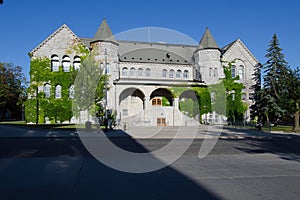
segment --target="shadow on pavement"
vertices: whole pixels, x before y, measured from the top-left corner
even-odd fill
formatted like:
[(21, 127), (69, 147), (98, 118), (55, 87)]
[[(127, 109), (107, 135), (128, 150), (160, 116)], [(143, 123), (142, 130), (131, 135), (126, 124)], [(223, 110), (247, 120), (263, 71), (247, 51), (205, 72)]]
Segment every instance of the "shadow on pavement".
[[(95, 159), (85, 148), (82, 144), (79, 138), (45, 138), (24, 137), (20, 138), (0, 138), (0, 185), (1, 199), (150, 199), (220, 199), (215, 195), (202, 186), (198, 184), (192, 179), (188, 177), (169, 166), (157, 171), (146, 173), (136, 174), (121, 172), (108, 167)], [(115, 145), (132, 152), (149, 152), (149, 150), (129, 136), (120, 138), (116, 137), (109, 138)]]

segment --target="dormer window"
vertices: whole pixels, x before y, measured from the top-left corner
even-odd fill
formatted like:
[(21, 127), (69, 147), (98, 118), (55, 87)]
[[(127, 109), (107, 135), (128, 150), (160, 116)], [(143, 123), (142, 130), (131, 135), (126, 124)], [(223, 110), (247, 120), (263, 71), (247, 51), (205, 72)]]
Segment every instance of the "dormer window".
[(58, 56), (54, 54), (54, 55), (51, 56), (51, 67), (52, 71), (56, 72), (59, 71), (59, 57)]
[(63, 57), (62, 63), (63, 67), (63, 71), (66, 72), (70, 72), (70, 60), (69, 56), (66, 55), (64, 56)]

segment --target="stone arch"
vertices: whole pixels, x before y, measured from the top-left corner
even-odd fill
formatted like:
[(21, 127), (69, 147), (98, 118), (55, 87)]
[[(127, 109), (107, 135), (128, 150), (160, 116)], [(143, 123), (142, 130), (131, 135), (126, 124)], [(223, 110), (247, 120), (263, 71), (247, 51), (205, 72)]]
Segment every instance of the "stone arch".
[(139, 89), (138, 88), (130, 87), (131, 88), (127, 88), (122, 91), (119, 96), (119, 103), (121, 115), (121, 118), (124, 118), (136, 115), (142, 111), (145, 107), (145, 94)]
[(174, 96), (171, 91), (165, 88), (159, 88), (157, 89), (156, 89), (152, 92), (150, 96), (150, 100), (151, 100), (156, 97), (165, 97), (169, 102), (170, 106), (173, 106), (173, 100)]

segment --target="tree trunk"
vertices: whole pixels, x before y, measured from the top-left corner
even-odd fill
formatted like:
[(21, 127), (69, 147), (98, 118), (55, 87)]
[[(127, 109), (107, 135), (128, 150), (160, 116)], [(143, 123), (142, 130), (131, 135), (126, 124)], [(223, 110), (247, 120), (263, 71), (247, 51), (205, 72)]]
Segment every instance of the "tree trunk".
[(297, 110), (294, 115), (294, 129), (292, 130), (297, 131), (299, 131), (300, 130), (299, 127), (299, 118), (300, 114), (299, 105), (300, 104), (296, 103), (296, 108)]

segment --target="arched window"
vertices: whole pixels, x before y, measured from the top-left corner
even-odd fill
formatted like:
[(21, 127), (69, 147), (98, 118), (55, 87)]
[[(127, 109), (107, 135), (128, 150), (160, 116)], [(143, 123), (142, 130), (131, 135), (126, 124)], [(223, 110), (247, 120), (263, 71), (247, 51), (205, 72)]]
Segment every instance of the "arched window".
[(148, 68), (145, 70), (145, 75), (148, 77), (150, 77), (151, 70)]
[(143, 70), (144, 69), (140, 68), (138, 70), (138, 76), (142, 76), (143, 74)]
[(74, 59), (74, 64), (73, 62), (74, 70), (79, 70), (81, 65), (81, 58), (79, 56), (75, 56)]
[(164, 69), (162, 71), (162, 77), (167, 77), (167, 71), (168, 70)]
[(235, 78), (236, 76), (236, 67), (237, 66), (233, 65), (232, 64), (231, 71), (232, 78)]
[(176, 78), (181, 78), (182, 72), (181, 70), (177, 70), (176, 73)]
[(126, 67), (125, 66), (122, 70), (122, 76), (127, 76), (128, 72), (128, 68)]
[(244, 79), (244, 66), (242, 65), (240, 65), (238, 70), (238, 74), (240, 79)]
[(174, 74), (175, 72), (172, 68), (169, 72), (169, 78), (174, 78)]
[(187, 78), (186, 79), (189, 77), (189, 73), (188, 70), (184, 70), (183, 74), (183, 78)]
[(49, 98), (51, 93), (51, 88), (50, 84), (46, 83), (43, 88), (44, 93), (45, 97), (45, 98)]
[(58, 56), (54, 54), (54, 55), (51, 56), (51, 65), (52, 71), (56, 71), (55, 72), (59, 71), (59, 57)]
[(209, 68), (209, 77), (212, 78), (213, 76), (213, 69), (211, 68)]
[(131, 68), (130, 71), (130, 76), (135, 76), (136, 69), (135, 68)]
[(63, 57), (62, 63), (63, 67), (63, 71), (65, 72), (69, 72), (70, 70), (70, 60), (69, 56), (66, 55), (64, 56)]
[(216, 68), (214, 68), (214, 78), (217, 78), (218, 76), (218, 69)]
[(72, 99), (74, 98), (75, 91), (74, 90), (74, 85), (71, 85), (69, 89), (69, 98)]
[(61, 98), (61, 88), (62, 90), (61, 85), (57, 85), (55, 88), (55, 98)]

